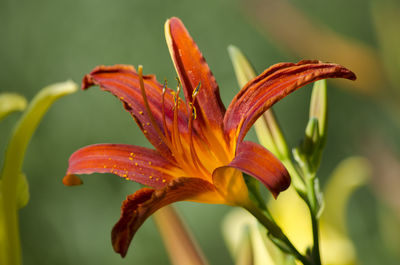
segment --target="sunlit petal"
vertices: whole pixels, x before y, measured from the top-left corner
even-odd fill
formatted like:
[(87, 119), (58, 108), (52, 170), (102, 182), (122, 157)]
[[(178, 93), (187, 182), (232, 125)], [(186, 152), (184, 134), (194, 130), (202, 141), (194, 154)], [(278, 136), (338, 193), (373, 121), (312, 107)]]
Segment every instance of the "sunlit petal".
[(288, 188), (290, 184), (290, 178), (289, 174), (281, 162), (270, 152), (259, 144), (245, 141), (240, 143), (238, 147), (236, 156), (228, 166), (239, 170), (257, 179), (267, 187), (276, 198), (280, 192)]
[(77, 183), (70, 181), (76, 179), (75, 174), (107, 173), (111, 173), (119, 176), (151, 187), (158, 188), (165, 186), (167, 182), (177, 177), (184, 176), (184, 173), (176, 166), (172, 164), (162, 156), (155, 150), (137, 146), (117, 144), (98, 144), (84, 147), (72, 154), (69, 160), (69, 167), (67, 171), (67, 175), (64, 179), (64, 184)]
[(237, 206), (243, 206), (248, 204), (249, 200), (248, 190), (244, 180), (242, 172), (233, 167), (227, 166), (221, 166), (223, 167), (216, 168), (213, 173), (213, 183), (216, 189), (227, 202), (226, 204)]
[(357, 78), (354, 73), (340, 65), (328, 63), (323, 63), (319, 61), (308, 61), (304, 60), (296, 64), (292, 63), (279, 63), (267, 69), (261, 74), (247, 83), (235, 97), (228, 108), (224, 118), (224, 132), (240, 142), (260, 115), (277, 102), (292, 92), (303, 86), (315, 81), (328, 78), (345, 78), (353, 80)]
[[(163, 142), (150, 118), (149, 114), (146, 110), (145, 103), (140, 89), (139, 76), (132, 66), (122, 65), (117, 65), (113, 66), (101, 66), (97, 67), (89, 74), (85, 76), (82, 82), (82, 88), (86, 89), (93, 85), (99, 85), (104, 90), (110, 92), (122, 101), (126, 110), (131, 114), (149, 141), (159, 150), (162, 155), (171, 158), (171, 154), (167, 145)], [(152, 116), (153, 116), (158, 127), (163, 132), (169, 131), (172, 125), (174, 104), (174, 98), (170, 89), (166, 88), (166, 92), (164, 96), (164, 107), (166, 124), (168, 128), (164, 128), (162, 110), (163, 85), (159, 84), (156, 80), (155, 76), (151, 75), (143, 76), (144, 82), (144, 86)], [(178, 123), (181, 132), (187, 131), (187, 113), (185, 104), (179, 104)]]
[(225, 108), (220, 98), (219, 89), (214, 77), (209, 68), (203, 56), (180, 19), (176, 18), (170, 18), (165, 25), (165, 30), (166, 38), (170, 53), (183, 86), (185, 96), (187, 103), (191, 102), (193, 92), (200, 83), (200, 90), (197, 96), (195, 105), (198, 110), (198, 120), (213, 127), (220, 127), (222, 124)]
[(192, 178), (179, 178), (169, 183), (163, 189), (157, 190), (147, 188), (143, 188), (131, 195), (129, 195), (122, 205), (121, 210), (121, 217), (112, 230), (112, 243), (115, 251), (123, 257), (125, 256), (131, 241), (134, 235), (138, 229), (150, 215), (162, 207), (177, 201), (190, 200), (198, 201), (206, 197), (210, 198), (211, 197), (206, 195), (216, 193), (211, 183), (200, 179)]

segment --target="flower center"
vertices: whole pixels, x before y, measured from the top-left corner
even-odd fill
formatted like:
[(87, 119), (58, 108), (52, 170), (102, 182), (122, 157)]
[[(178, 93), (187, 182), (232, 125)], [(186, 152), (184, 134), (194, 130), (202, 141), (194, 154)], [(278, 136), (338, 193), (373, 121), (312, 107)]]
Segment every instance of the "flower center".
[[(188, 174), (188, 177), (198, 177), (212, 182), (211, 175), (216, 165), (214, 157), (206, 154), (207, 146), (201, 142), (197, 135), (194, 135), (194, 130), (193, 125), (197, 115), (195, 104), (196, 97), (200, 90), (201, 86), (200, 82), (192, 94), (192, 100), (188, 105), (189, 109), (188, 111), (187, 129), (180, 127), (181, 125), (179, 121), (179, 112), (181, 101), (179, 95), (181, 88), (181, 84), (178, 78), (177, 92), (171, 92), (174, 97), (173, 115), (172, 122), (167, 123), (165, 105), (165, 96), (167, 89), (166, 81), (164, 84), (162, 92), (162, 100), (161, 104), (162, 108), (162, 125), (163, 129), (160, 128), (153, 115), (148, 102), (144, 86), (143, 75), (143, 68), (140, 64), (138, 71), (141, 92), (145, 105), (146, 111), (149, 117), (151, 124), (160, 138), (169, 148), (175, 160), (174, 162)], [(196, 150), (200, 151), (200, 158), (198, 152)], [(210, 163), (203, 163), (202, 161)]]

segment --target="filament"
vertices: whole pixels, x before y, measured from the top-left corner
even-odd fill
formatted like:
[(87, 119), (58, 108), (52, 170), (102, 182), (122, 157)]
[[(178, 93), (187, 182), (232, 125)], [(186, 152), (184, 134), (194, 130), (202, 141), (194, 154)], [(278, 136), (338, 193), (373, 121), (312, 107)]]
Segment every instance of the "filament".
[(166, 123), (165, 106), (165, 96), (167, 85), (167, 80), (165, 80), (164, 83), (162, 90), (162, 119), (164, 130), (164, 134), (168, 141), (171, 142), (171, 138), (170, 137), (168, 128)]
[(189, 135), (189, 142), (190, 152), (192, 160), (194, 163), (195, 167), (199, 170), (201, 170), (207, 173), (208, 172), (207, 170), (201, 162), (197, 155), (195, 151), (192, 134), (193, 134), (193, 122), (196, 118), (196, 109), (194, 105), (195, 100), (201, 86), (200, 82), (194, 91), (193, 90), (192, 96), (192, 100), (189, 104), (191, 115), (189, 119), (188, 127)]
[(172, 137), (173, 146), (176, 147), (176, 152), (186, 163), (188, 162), (185, 156), (184, 155), (184, 149), (181, 142), (179, 129), (178, 122), (179, 100), (180, 101), (179, 95), (180, 91), (180, 82), (178, 82), (177, 91), (175, 95), (175, 100), (173, 118), (173, 126), (172, 133), (171, 137)]
[(145, 105), (146, 110), (150, 119), (150, 121), (153, 127), (154, 128), (161, 139), (169, 148), (171, 151), (171, 142), (169, 141), (168, 140), (163, 133), (162, 133), (160, 128), (156, 122), (154, 117), (152, 114), (147, 98), (144, 86), (143, 73), (143, 66), (141, 65), (138, 66), (139, 82), (142, 95)]

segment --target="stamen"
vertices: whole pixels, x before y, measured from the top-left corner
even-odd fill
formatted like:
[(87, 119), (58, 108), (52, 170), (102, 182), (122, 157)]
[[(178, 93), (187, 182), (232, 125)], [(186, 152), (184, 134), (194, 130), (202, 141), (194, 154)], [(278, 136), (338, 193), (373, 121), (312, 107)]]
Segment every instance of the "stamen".
[(189, 106), (192, 111), (192, 115), (194, 120), (197, 118), (197, 114), (196, 109), (193, 103), (192, 104), (190, 101)]
[(196, 109), (194, 105), (195, 100), (201, 86), (200, 82), (194, 91), (193, 90), (192, 97), (192, 102), (189, 102), (189, 106), (191, 110), (192, 114), (189, 119), (188, 127), (189, 133), (189, 144), (191, 157), (194, 162), (195, 167), (200, 171), (201, 170), (207, 173), (207, 170), (201, 162), (197, 155), (195, 151), (192, 135), (193, 127), (193, 120), (196, 119)]
[[(176, 77), (177, 85), (177, 94), (179, 95), (180, 88), (182, 85), (180, 80), (179, 77)], [(179, 88), (179, 92), (178, 90)]]
[(173, 91), (171, 91), (172, 96), (173, 94), (174, 101), (174, 105), (172, 110), (175, 110), (175, 107), (180, 103), (176, 103), (179, 101), (179, 96), (181, 85), (180, 79), (177, 77), (176, 76), (177, 86), (177, 92)]
[(192, 102), (194, 102), (194, 99), (199, 92), (200, 91), (201, 83), (200, 81), (198, 85), (195, 89), (194, 91), (193, 89), (192, 96), (192, 100), (193, 98)]
[(186, 157), (182, 154), (184, 154), (184, 150), (180, 137), (178, 122), (178, 118), (179, 104), (180, 103), (179, 96), (180, 91), (181, 87), (178, 79), (177, 93), (176, 91), (176, 98), (174, 106), (174, 110), (172, 136), (171, 134), (173, 146), (176, 147), (176, 152), (175, 154), (182, 158), (186, 163), (187, 161)]
[(166, 122), (165, 111), (165, 96), (167, 85), (167, 80), (164, 80), (164, 84), (162, 90), (162, 118), (164, 130), (164, 134), (168, 141), (171, 142), (171, 138), (168, 131)]
[[(143, 66), (141, 65), (138, 66), (139, 82), (141, 91), (143, 99), (145, 104), (146, 110), (150, 119), (150, 121), (152, 125), (163, 142), (171, 149), (171, 145), (170, 141), (168, 141), (162, 132), (155, 120), (154, 116), (153, 116), (149, 105), (144, 87), (143, 72)], [(146, 131), (144, 130), (144, 132), (148, 132)]]
[(201, 82), (199, 82), (199, 83), (195, 89), (193, 90), (192, 95), (192, 102), (189, 103), (190, 108), (192, 108), (192, 114), (194, 119), (198, 118), (197, 117), (197, 114), (196, 109), (194, 105), (194, 102), (196, 97), (200, 90), (201, 84)]

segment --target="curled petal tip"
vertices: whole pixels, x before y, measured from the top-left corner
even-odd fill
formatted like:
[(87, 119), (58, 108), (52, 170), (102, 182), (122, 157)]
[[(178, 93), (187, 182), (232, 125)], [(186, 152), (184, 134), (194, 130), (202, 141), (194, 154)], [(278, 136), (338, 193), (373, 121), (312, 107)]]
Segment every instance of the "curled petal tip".
[(172, 17), (168, 19), (167, 18), (166, 24), (170, 24), (172, 21), (172, 23), (175, 22), (179, 22), (183, 24), (181, 20), (177, 17)]
[(335, 65), (337, 68), (336, 75), (331, 76), (334, 78), (343, 78), (351, 80), (353, 80), (353, 81), (357, 79), (356, 74), (350, 70), (341, 65), (336, 64), (332, 64)]
[(85, 90), (94, 85), (96, 85), (96, 83), (93, 77), (97, 74), (105, 73), (120, 72), (132, 72), (136, 73), (136, 71), (134, 67), (130, 65), (117, 64), (117, 65), (110, 66), (106, 66), (102, 65), (96, 67), (88, 74), (84, 76), (81, 86), (82, 90)]
[(309, 64), (309, 65), (316, 64), (325, 64), (327, 68), (328, 67), (334, 66), (335, 68), (334, 75), (328, 77), (336, 78), (340, 77), (341, 78), (345, 78), (351, 80), (356, 80), (357, 78), (355, 74), (355, 73), (341, 65), (333, 63), (325, 63), (321, 61), (317, 60), (301, 60), (296, 64), (297, 66)]
[(278, 183), (275, 188), (270, 186), (270, 191), (273, 196), (274, 199), (277, 199), (280, 193), (288, 189), (291, 183), (291, 177), (285, 167), (281, 172), (281, 173), (280, 177), (278, 174), (278, 179), (280, 179), (279, 185)]
[(83, 184), (83, 181), (77, 176), (73, 174), (67, 174), (62, 180), (64, 185), (67, 186), (77, 186)]
[(93, 85), (94, 85), (94, 82), (92, 76), (90, 74), (86, 74), (83, 79), (82, 81), (81, 88), (82, 90), (86, 90), (87, 89)]
[[(290, 185), (290, 181), (288, 181), (286, 185), (286, 183), (282, 185), (280, 190), (272, 190), (271, 193), (272, 194), (274, 199), (276, 200), (281, 192), (283, 192), (288, 189)], [(290, 176), (286, 177), (290, 179)]]
[(357, 77), (355, 73), (345, 68), (345, 70), (347, 73), (347, 74), (346, 78), (350, 80), (354, 80), (353, 81), (357, 79)]

